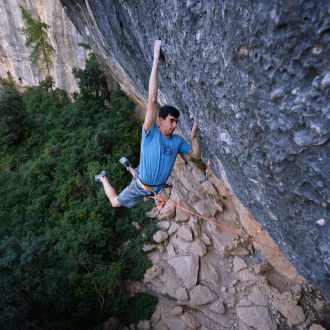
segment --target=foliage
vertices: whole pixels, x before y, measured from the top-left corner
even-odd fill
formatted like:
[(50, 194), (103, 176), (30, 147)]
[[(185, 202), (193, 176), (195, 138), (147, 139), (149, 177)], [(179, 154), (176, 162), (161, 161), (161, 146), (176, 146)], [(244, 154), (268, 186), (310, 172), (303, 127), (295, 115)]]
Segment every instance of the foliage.
[(128, 323), (136, 323), (140, 320), (146, 320), (150, 319), (154, 311), (155, 306), (157, 303), (157, 298), (146, 293), (137, 293), (132, 297), (128, 300), (127, 305), (128, 314), (127, 315)]
[(82, 42), (77, 44), (79, 45), (79, 46), (87, 50), (91, 50), (91, 46), (87, 43)]
[[(95, 102), (96, 101), (102, 101), (108, 97), (108, 90), (104, 73), (100, 70), (98, 62), (95, 53), (89, 51), (86, 61), (85, 69), (75, 68), (73, 70), (73, 76), (79, 80), (78, 84), (79, 86), (80, 94), (74, 94), (74, 98), (84, 102), (89, 101)], [(120, 100), (121, 103), (124, 100)]]
[(10, 145), (17, 143), (20, 139), (28, 133), (30, 129), (24, 104), (21, 96), (11, 81), (2, 79), (1, 83), (2, 87), (0, 87), (0, 143), (5, 146)]
[(26, 26), (20, 30), (26, 37), (26, 41), (25, 45), (29, 47), (34, 47), (30, 57), (32, 64), (45, 64), (49, 77), (50, 73), (50, 66), (52, 63), (52, 58), (55, 51), (49, 42), (48, 33), (48, 29), (51, 27), (45, 23), (38, 17), (38, 19), (33, 19), (31, 14), (20, 5), (22, 17)]
[[(81, 88), (72, 102), (63, 91), (54, 88), (53, 81), (49, 77), (37, 87), (30, 87), (21, 94), (16, 90), (8, 87), (2, 88), (1, 117), (1, 139), (14, 142), (0, 145), (0, 195), (0, 316), (0, 328), (13, 329), (47, 328), (52, 329), (82, 329), (95, 327), (111, 316), (126, 320), (128, 304), (124, 281), (140, 279), (149, 263), (141, 248), (155, 230), (155, 224), (144, 218), (144, 214), (151, 204), (142, 204), (132, 209), (111, 209), (101, 186), (94, 181), (94, 175), (105, 168), (110, 174), (111, 183), (119, 190), (127, 185), (130, 178), (117, 161), (124, 154), (136, 165), (139, 155), (140, 127), (129, 118), (132, 105), (124, 94), (118, 90), (107, 92), (105, 79), (98, 67), (96, 58), (90, 54), (85, 70), (74, 70)], [(137, 221), (142, 229), (139, 233), (131, 226), (131, 221)], [(29, 132), (16, 136), (28, 123), (31, 128)], [(155, 300), (151, 297), (148, 303), (155, 307)]]

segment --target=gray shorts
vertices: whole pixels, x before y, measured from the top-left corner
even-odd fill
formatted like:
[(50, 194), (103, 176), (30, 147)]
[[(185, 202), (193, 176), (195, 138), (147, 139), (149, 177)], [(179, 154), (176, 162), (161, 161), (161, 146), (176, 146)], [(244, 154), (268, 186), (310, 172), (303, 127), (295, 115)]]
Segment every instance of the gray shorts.
[(128, 187), (127, 187), (119, 194), (117, 199), (120, 204), (125, 207), (130, 208), (131, 208), (141, 201), (144, 197), (153, 195), (152, 193), (144, 189), (143, 188), (140, 183), (136, 176), (132, 181)]

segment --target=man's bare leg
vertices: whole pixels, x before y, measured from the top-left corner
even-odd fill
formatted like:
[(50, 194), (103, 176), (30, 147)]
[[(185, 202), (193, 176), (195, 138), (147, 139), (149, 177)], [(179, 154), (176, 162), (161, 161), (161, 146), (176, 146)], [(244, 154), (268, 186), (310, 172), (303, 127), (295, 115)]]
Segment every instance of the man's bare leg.
[(132, 166), (126, 157), (122, 157), (119, 161), (121, 165), (123, 165), (126, 169), (126, 170), (130, 172), (133, 177), (134, 178), (136, 174), (136, 171)]
[(108, 198), (110, 202), (113, 207), (120, 207), (121, 205), (118, 201), (117, 196), (118, 198), (118, 196), (115, 190), (111, 185), (108, 180), (106, 176), (103, 176), (99, 178), (103, 186), (105, 193)]
[(136, 174), (136, 170), (132, 167), (129, 167), (129, 171), (131, 174), (133, 178), (134, 178)]

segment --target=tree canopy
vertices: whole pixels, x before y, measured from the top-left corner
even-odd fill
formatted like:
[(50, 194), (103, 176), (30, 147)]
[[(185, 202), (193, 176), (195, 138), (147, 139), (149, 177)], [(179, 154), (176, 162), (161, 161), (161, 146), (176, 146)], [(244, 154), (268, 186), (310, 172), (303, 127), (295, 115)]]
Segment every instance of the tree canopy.
[[(104, 76), (99, 69), (95, 56), (89, 55), (85, 70), (74, 70), (80, 85), (80, 92), (76, 93), (72, 102), (63, 90), (55, 89), (50, 77), (38, 86), (29, 88), (21, 93), (11, 86), (1, 89), (0, 126), (8, 128), (1, 133), (0, 160), (0, 243), (0, 328), (13, 329), (85, 329), (95, 327), (111, 316), (124, 323), (150, 317), (157, 300), (147, 295), (138, 295), (132, 300), (126, 296), (125, 281), (141, 279), (150, 263), (140, 248), (151, 236), (155, 230), (155, 224), (143, 216), (151, 204), (142, 204), (132, 209), (112, 209), (100, 185), (94, 182), (94, 175), (104, 169), (109, 172), (112, 184), (119, 190), (124, 188), (130, 180), (128, 173), (118, 164), (118, 159), (125, 155), (135, 165), (138, 160), (141, 128), (131, 119), (130, 114), (133, 105), (120, 90), (107, 91)], [(149, 301), (144, 309), (135, 311), (133, 316), (131, 307)], [(138, 222), (142, 230), (137, 231), (131, 224), (132, 220)]]

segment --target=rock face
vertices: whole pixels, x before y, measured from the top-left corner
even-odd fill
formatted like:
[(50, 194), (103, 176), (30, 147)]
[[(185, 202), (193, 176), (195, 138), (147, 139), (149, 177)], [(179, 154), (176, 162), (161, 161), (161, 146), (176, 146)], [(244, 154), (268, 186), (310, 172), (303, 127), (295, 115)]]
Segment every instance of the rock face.
[(0, 50), (0, 77), (7, 77), (7, 72), (9, 72), (14, 80), (18, 82), (20, 78), (22, 86), (29, 85), (36, 85), (39, 81), (44, 79), (47, 74), (46, 70), (31, 64), (29, 57), (32, 49), (25, 46), (25, 38), (19, 30), (25, 26), (21, 16), (20, 6), (24, 7), (34, 18), (41, 17), (39, 18), (50, 26), (49, 33), (49, 41), (55, 50), (55, 54), (50, 72), (55, 81), (56, 86), (70, 92), (77, 91), (77, 83), (72, 74), (72, 67), (83, 67), (86, 56), (86, 50), (77, 44), (82, 42), (82, 38), (66, 15), (59, 0), (44, 0), (40, 1), (22, 0), (7, 0), (1, 2), (0, 7), (1, 20), (0, 25), (0, 37), (1, 41)]
[[(220, 180), (210, 172), (207, 188), (203, 191), (204, 186), (196, 164), (189, 162), (185, 164), (178, 158), (170, 180), (171, 192), (166, 192), (169, 196), (170, 202), (176, 209), (171, 219), (162, 222), (160, 214), (154, 220), (163, 233), (167, 231), (167, 237), (157, 244), (157, 249), (152, 249), (147, 252), (153, 266), (145, 272), (143, 290), (151, 290), (159, 299), (158, 307), (150, 321), (151, 329), (183, 329), (187, 330), (206, 329), (212, 330), (241, 329), (273, 330), (278, 329), (307, 329), (317, 319), (325, 325), (329, 322), (321, 310), (327, 311), (325, 301), (315, 302), (318, 297), (312, 286), (293, 274), (289, 278), (283, 275), (283, 269), (288, 273), (288, 263), (282, 255), (277, 255), (277, 262), (266, 258), (266, 250), (275, 247), (265, 240), (266, 234), (260, 232), (253, 243), (256, 249), (252, 248), (251, 241), (242, 236), (238, 239), (234, 233), (246, 231), (239, 219), (233, 220), (235, 213), (242, 216), (232, 195)], [(178, 210), (184, 207), (180, 203), (174, 204), (174, 199), (183, 194), (186, 188), (190, 191), (193, 185), (200, 185), (199, 196), (187, 193), (184, 209), (189, 210), (199, 201), (204, 201), (210, 190), (218, 191), (213, 202), (224, 206), (211, 217), (207, 217), (209, 210), (205, 209), (201, 216), (189, 215), (189, 219), (184, 222), (177, 218)], [(191, 183), (191, 187), (182, 185), (183, 175)], [(190, 233), (188, 241), (182, 231)], [(171, 229), (173, 225), (177, 227), (175, 231)], [(259, 252), (260, 247), (264, 253)]]
[(181, 110), (180, 128), (185, 136), (189, 137), (193, 116), (200, 125), (204, 161), (211, 157), (211, 167), (262, 224), (302, 275), (316, 284), (323, 294), (330, 298), (330, 242), (330, 165), (329, 129), (330, 125), (330, 77), (329, 67), (330, 29), (329, 3), (325, 1), (234, 1), (143, 1), (61, 0), (72, 22), (120, 83), (124, 90), (145, 106), (149, 76), (152, 60), (153, 41), (158, 37), (162, 38), (163, 61), (160, 70), (160, 102), (173, 105)]

